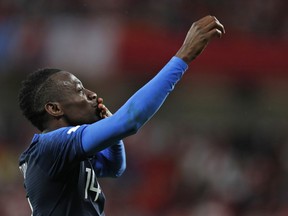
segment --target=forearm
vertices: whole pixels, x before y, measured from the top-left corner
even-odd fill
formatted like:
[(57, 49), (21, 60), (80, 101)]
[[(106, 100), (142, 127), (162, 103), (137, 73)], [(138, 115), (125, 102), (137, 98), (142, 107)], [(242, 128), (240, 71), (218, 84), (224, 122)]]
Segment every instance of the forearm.
[(113, 116), (104, 119), (88, 126), (83, 132), (83, 136), (82, 140), (83, 144), (83, 148), (89, 155), (108, 147), (111, 143), (124, 138), (135, 133), (156, 113), (176, 84), (181, 78), (188, 66), (184, 61), (174, 56), (163, 69), (151, 80), (134, 94)]
[(127, 122), (128, 122), (127, 126), (132, 126), (134, 130), (138, 130), (142, 126), (156, 113), (163, 103), (176, 84), (181, 78), (184, 73), (188, 67), (184, 61), (177, 57), (173, 57), (157, 75), (144, 86), (140, 89), (127, 101), (125, 105), (120, 108), (117, 112), (121, 112), (126, 113)]
[[(105, 149), (100, 152), (99, 153), (99, 157), (97, 163), (95, 163), (96, 169), (97, 170), (98, 170), (97, 176), (100, 177), (118, 177), (122, 175), (126, 168), (126, 156), (124, 144), (122, 140), (121, 140)], [(101, 162), (100, 164), (99, 162), (99, 158)]]

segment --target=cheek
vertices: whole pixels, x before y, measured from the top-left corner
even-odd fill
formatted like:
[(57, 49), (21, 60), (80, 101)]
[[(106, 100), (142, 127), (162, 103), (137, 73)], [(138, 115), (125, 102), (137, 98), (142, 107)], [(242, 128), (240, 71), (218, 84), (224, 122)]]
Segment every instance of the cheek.
[(95, 109), (89, 104), (86, 102), (82, 101), (78, 101), (77, 103), (66, 104), (65, 107), (64, 112), (66, 116), (67, 117), (69, 118), (71, 122), (80, 123), (90, 123), (95, 122), (98, 118), (96, 115)]
[(78, 106), (77, 105), (73, 111), (75, 116), (82, 117), (80, 116), (84, 117), (87, 117), (95, 115), (95, 111), (92, 106), (88, 104), (84, 102), (83, 103), (79, 103)]
[(97, 121), (101, 119), (100, 118), (97, 114), (96, 111), (96, 109), (91, 106), (92, 105), (86, 103), (82, 104), (81, 104), (77, 110), (74, 111), (76, 111), (75, 116), (77, 116), (79, 120), (83, 123), (92, 123)]

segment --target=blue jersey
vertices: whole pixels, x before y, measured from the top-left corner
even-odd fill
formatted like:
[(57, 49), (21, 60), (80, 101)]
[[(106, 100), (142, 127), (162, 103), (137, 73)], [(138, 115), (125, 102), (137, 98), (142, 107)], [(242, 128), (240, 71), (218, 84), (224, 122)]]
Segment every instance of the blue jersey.
[(92, 124), (74, 127), (69, 127), (63, 128), (44, 134), (39, 134), (35, 135), (29, 148), (20, 156), (20, 167), (24, 175), (24, 182), (30, 204), (33, 211), (33, 215), (79, 216), (100, 215), (104, 215), (103, 211), (105, 199), (96, 177), (117, 177), (121, 175), (125, 169), (126, 162), (124, 146), (121, 140), (126, 137), (135, 133), (156, 113), (176, 84), (181, 78), (188, 67), (186, 63), (181, 59), (174, 56), (156, 76), (129, 98), (127, 102), (112, 116), (101, 120)]
[(103, 211), (105, 198), (96, 177), (101, 172), (100, 167), (102, 166), (97, 165), (98, 157), (102, 157), (101, 152), (92, 157), (88, 158), (82, 148), (81, 141), (81, 133), (86, 126), (71, 127), (63, 128), (44, 134), (35, 134), (31, 144), (27, 150), (20, 156), (20, 167), (24, 176), (24, 185), (26, 189), (28, 199), (34, 215), (42, 215), (46, 216), (51, 215), (62, 216), (66, 215), (73, 216), (104, 215)]

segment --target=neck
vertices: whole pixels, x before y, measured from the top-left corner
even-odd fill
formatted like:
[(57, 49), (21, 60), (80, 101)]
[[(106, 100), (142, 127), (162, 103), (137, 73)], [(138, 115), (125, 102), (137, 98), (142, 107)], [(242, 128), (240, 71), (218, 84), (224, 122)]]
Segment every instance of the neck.
[(43, 129), (42, 133), (45, 133), (53, 131), (58, 129), (64, 127), (68, 126), (67, 123), (60, 119), (58, 120), (56, 119), (48, 122), (46, 122), (48, 123), (44, 125), (44, 131)]

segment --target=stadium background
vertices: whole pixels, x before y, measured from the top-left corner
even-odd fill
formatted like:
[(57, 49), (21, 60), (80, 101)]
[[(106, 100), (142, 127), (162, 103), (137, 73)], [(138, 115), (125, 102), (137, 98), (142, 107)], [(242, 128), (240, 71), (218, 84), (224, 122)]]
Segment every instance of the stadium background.
[(33, 133), (37, 131), (22, 117), (17, 104), (17, 94), (20, 83), (27, 73), (41, 67), (51, 66), (65, 69), (77, 75), (83, 82), (86, 87), (96, 91), (98, 95), (103, 97), (107, 106), (113, 111), (117, 110), (135, 90), (139, 88), (159, 70), (179, 48), (192, 22), (208, 14), (215, 15), (225, 26), (227, 32), (223, 39), (213, 41), (199, 58), (190, 67), (188, 73), (165, 103), (157, 115), (136, 135), (126, 139), (128, 165), (125, 174), (119, 179), (102, 179), (101, 184), (107, 197), (106, 214), (116, 216), (267, 216), (288, 216), (287, 202), (288, 198), (288, 103), (287, 99), (288, 87), (288, 3), (284, 0), (169, 0), (149, 0), (145, 1), (135, 0), (60, 0), (0, 0), (0, 93), (1, 97), (0, 116), (0, 216), (26, 216), (30, 213), (22, 185), (22, 177), (18, 169), (18, 156), (28, 144)]

